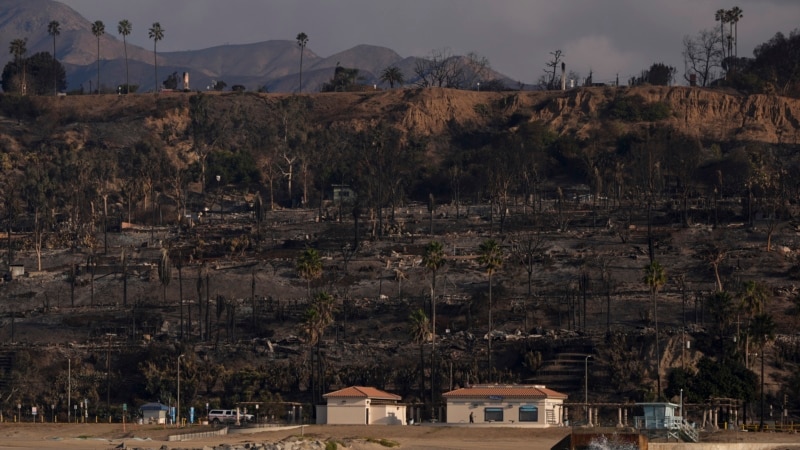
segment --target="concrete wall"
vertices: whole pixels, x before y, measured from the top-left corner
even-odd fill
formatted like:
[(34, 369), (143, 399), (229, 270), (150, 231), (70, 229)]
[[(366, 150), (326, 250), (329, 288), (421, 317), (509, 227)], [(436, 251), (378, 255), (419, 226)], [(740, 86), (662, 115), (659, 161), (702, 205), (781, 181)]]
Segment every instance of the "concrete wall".
[[(406, 425), (406, 406), (397, 404), (380, 405), (371, 405), (369, 399), (357, 398), (349, 398), (345, 399), (330, 399), (328, 404), (317, 406), (317, 424), (343, 425), (360, 425), (369, 424), (392, 425)], [(369, 417), (369, 423), (366, 422)]]
[(390, 404), (388, 405), (370, 405), (370, 424), (387, 425), (406, 425), (406, 409), (405, 405)]
[(366, 424), (367, 399), (361, 398), (350, 398), (340, 399), (328, 399), (327, 412), (327, 424), (348, 425), (362, 425)]

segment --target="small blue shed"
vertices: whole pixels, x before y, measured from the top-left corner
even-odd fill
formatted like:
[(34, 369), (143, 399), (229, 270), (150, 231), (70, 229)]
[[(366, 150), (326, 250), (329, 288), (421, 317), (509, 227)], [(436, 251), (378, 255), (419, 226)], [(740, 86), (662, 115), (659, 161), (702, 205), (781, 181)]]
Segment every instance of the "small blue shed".
[(165, 424), (169, 407), (160, 403), (154, 402), (144, 404), (139, 408), (142, 414), (143, 423), (150, 423)]

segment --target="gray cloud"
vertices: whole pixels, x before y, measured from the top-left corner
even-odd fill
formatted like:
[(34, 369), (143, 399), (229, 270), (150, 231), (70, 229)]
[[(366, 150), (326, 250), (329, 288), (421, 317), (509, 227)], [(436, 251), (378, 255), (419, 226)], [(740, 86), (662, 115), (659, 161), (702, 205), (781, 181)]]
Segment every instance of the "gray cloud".
[(153, 44), (147, 37), (147, 28), (157, 20), (166, 31), (164, 40), (159, 43), (160, 51), (191, 50), (221, 45), (285, 39), (292, 40), (301, 30), (310, 36), (309, 49), (324, 57), (362, 43), (391, 47), (402, 56), (424, 56), (434, 49), (448, 48), (457, 55), (472, 51), (488, 58), (495, 69), (523, 82), (535, 82), (542, 73), (550, 51), (562, 49), (568, 68), (586, 76), (591, 69), (597, 81), (611, 81), (618, 75), (624, 80), (657, 62), (667, 63), (682, 71), (681, 43), (684, 35), (719, 26), (713, 16), (716, 9), (738, 6), (745, 12), (738, 28), (740, 56), (750, 56), (755, 46), (767, 40), (779, 31), (787, 33), (796, 27), (800, 11), (800, 0), (743, 0), (736, 2), (717, 0), (562, 0), (558, 2), (550, 0), (245, 0), (138, 0), (134, 2), (118, 0), (61, 0), (90, 20), (104, 20), (108, 29), (115, 33), (118, 20), (129, 19), (135, 27), (129, 42), (148, 48)]

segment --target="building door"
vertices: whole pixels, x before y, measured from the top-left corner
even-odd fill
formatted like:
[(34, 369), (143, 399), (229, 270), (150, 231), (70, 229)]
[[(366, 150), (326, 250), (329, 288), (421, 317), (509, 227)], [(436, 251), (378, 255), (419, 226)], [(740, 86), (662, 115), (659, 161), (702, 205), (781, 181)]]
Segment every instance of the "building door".
[(369, 425), (370, 424), (369, 409), (370, 408), (366, 408), (365, 410), (366, 416), (366, 420), (365, 424)]

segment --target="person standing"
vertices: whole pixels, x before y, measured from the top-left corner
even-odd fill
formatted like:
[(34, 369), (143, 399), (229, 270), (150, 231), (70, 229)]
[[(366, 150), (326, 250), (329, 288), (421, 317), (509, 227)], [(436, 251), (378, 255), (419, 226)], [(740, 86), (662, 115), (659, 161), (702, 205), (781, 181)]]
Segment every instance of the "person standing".
[(472, 412), (470, 412), (469, 419), (469, 423), (474, 423), (474, 413)]

